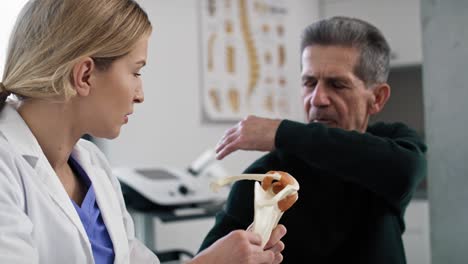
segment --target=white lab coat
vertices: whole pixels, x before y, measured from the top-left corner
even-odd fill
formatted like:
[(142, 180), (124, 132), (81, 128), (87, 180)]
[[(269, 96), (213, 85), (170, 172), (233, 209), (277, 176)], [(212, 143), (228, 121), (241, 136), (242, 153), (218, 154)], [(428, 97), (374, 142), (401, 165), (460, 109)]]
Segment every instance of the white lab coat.
[[(16, 106), (10, 103), (5, 106), (0, 115), (0, 263), (18, 263), (31, 264), (35, 263), (54, 264), (75, 263), (79, 264), (94, 263), (91, 246), (84, 228), (76, 211), (62, 184), (47, 160), (38, 143), (29, 128), (16, 110)], [(159, 263), (158, 258), (140, 242), (135, 240), (133, 222), (126, 209), (118, 180), (111, 173), (110, 167), (105, 157), (94, 144), (81, 139), (74, 148), (72, 154), (87, 173), (95, 189), (96, 197), (101, 213), (114, 247), (115, 255), (115, 263), (121, 264), (128, 263)]]

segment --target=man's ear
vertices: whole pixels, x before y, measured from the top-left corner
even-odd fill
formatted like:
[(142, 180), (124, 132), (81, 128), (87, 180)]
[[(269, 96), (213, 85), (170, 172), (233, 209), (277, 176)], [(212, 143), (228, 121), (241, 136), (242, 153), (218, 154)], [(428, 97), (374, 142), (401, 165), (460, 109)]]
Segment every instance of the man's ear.
[(390, 98), (391, 90), (390, 86), (386, 83), (382, 83), (373, 88), (372, 89), (374, 99), (370, 107), (370, 114), (375, 114), (380, 112), (381, 111), (388, 100)]
[(78, 96), (86, 96), (90, 93), (91, 85), (90, 79), (92, 74), (95, 69), (95, 65), (93, 59), (89, 57), (80, 60), (73, 68), (73, 77), (72, 82), (73, 86), (76, 91)]

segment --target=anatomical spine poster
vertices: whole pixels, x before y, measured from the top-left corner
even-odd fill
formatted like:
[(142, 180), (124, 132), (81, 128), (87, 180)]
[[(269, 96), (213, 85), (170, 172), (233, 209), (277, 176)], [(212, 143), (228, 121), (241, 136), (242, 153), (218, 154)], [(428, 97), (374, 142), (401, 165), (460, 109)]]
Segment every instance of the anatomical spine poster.
[(249, 114), (253, 114), (266, 117), (283, 117), (288, 115), (290, 110), (290, 102), (287, 91), (288, 81), (286, 74), (286, 62), (289, 58), (285, 48), (287, 34), (285, 24), (287, 13), (286, 0), (200, 0), (200, 26), (202, 63), (201, 67), (202, 105), (205, 118), (209, 121), (237, 121)]

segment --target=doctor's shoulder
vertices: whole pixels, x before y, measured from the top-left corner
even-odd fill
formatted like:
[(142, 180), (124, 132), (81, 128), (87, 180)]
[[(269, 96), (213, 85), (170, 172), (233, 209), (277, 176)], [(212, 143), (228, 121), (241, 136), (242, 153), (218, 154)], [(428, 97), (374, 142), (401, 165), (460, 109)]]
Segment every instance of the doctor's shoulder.
[[(5, 195), (12, 194), (21, 200), (22, 195), (20, 194), (23, 192), (21, 175), (20, 168), (25, 162), (21, 160), (24, 159), (14, 148), (11, 143), (7, 141), (4, 135), (0, 131), (0, 188), (1, 192)], [(0, 197), (5, 198), (1, 194)]]
[(19, 160), (17, 159), (22, 159), (23, 157), (16, 151), (14, 147), (7, 139), (1, 131), (0, 132), (0, 174), (5, 173), (6, 173), (5, 169), (8, 167), (11, 173), (8, 174), (14, 174), (16, 173), (12, 173), (19, 170), (17, 170)]

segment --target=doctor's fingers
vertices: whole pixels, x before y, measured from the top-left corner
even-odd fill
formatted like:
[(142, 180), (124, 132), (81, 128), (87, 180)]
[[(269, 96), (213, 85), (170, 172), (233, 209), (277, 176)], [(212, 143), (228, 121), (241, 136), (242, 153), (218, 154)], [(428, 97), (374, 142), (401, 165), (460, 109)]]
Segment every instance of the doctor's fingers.
[(282, 254), (280, 253), (275, 253), (271, 250), (262, 250), (259, 245), (253, 245), (251, 249), (250, 254), (248, 254), (247, 263), (258, 264), (277, 264), (282, 262), (283, 258)]
[(261, 238), (258, 234), (251, 232), (246, 232), (247, 238), (250, 244), (250, 250), (249, 248), (250, 253), (248, 258), (247, 263), (255, 263), (266, 264), (279, 263), (281, 262), (282, 258), (282, 256), (279, 257), (277, 253), (276, 255), (272, 250), (263, 250), (261, 247)]
[[(247, 240), (250, 245), (259, 246), (261, 245), (262, 241), (261, 236), (255, 233), (243, 230), (238, 230), (238, 232), (243, 234), (245, 235)], [(258, 251), (263, 251), (260, 249), (258, 249)]]
[[(265, 246), (265, 250), (269, 249), (276, 246), (280, 241), (283, 236), (287, 233), (287, 230), (284, 225), (280, 224), (273, 229), (273, 230), (270, 237), (268, 242)], [(283, 243), (283, 248), (280, 250), (284, 249), (284, 245)]]
[(280, 241), (277, 243), (272, 247), (268, 249), (265, 250), (267, 251), (271, 251), (274, 255), (274, 260), (273, 262), (274, 264), (281, 263), (283, 259), (283, 257), (281, 253), (284, 249), (285, 248), (285, 244), (281, 241)]
[(271, 251), (261, 251), (261, 250), (251, 256), (251, 258), (249, 258), (248, 263), (252, 263), (269, 264), (275, 263), (276, 258), (275, 254)]
[[(262, 241), (260, 236), (258, 234), (251, 232), (246, 232), (248, 240), (251, 244), (250, 249), (251, 253), (251, 257), (249, 258), (248, 263), (274, 264), (281, 263), (283, 257), (280, 253), (284, 247), (284, 244), (280, 241), (276, 243), (274, 247), (268, 250), (262, 250), (261, 245)], [(283, 226), (278, 229), (280, 233), (283, 228), (285, 234), (285, 230), (284, 226), (280, 225)]]
[(276, 256), (276, 254), (280, 254), (284, 249), (285, 248), (285, 244), (281, 241), (280, 241), (277, 243), (272, 247), (266, 250), (272, 251)]
[(281, 253), (277, 253), (276, 255), (275, 253), (275, 257), (273, 261), (273, 264), (278, 264), (282, 262), (283, 260), (283, 255)]

